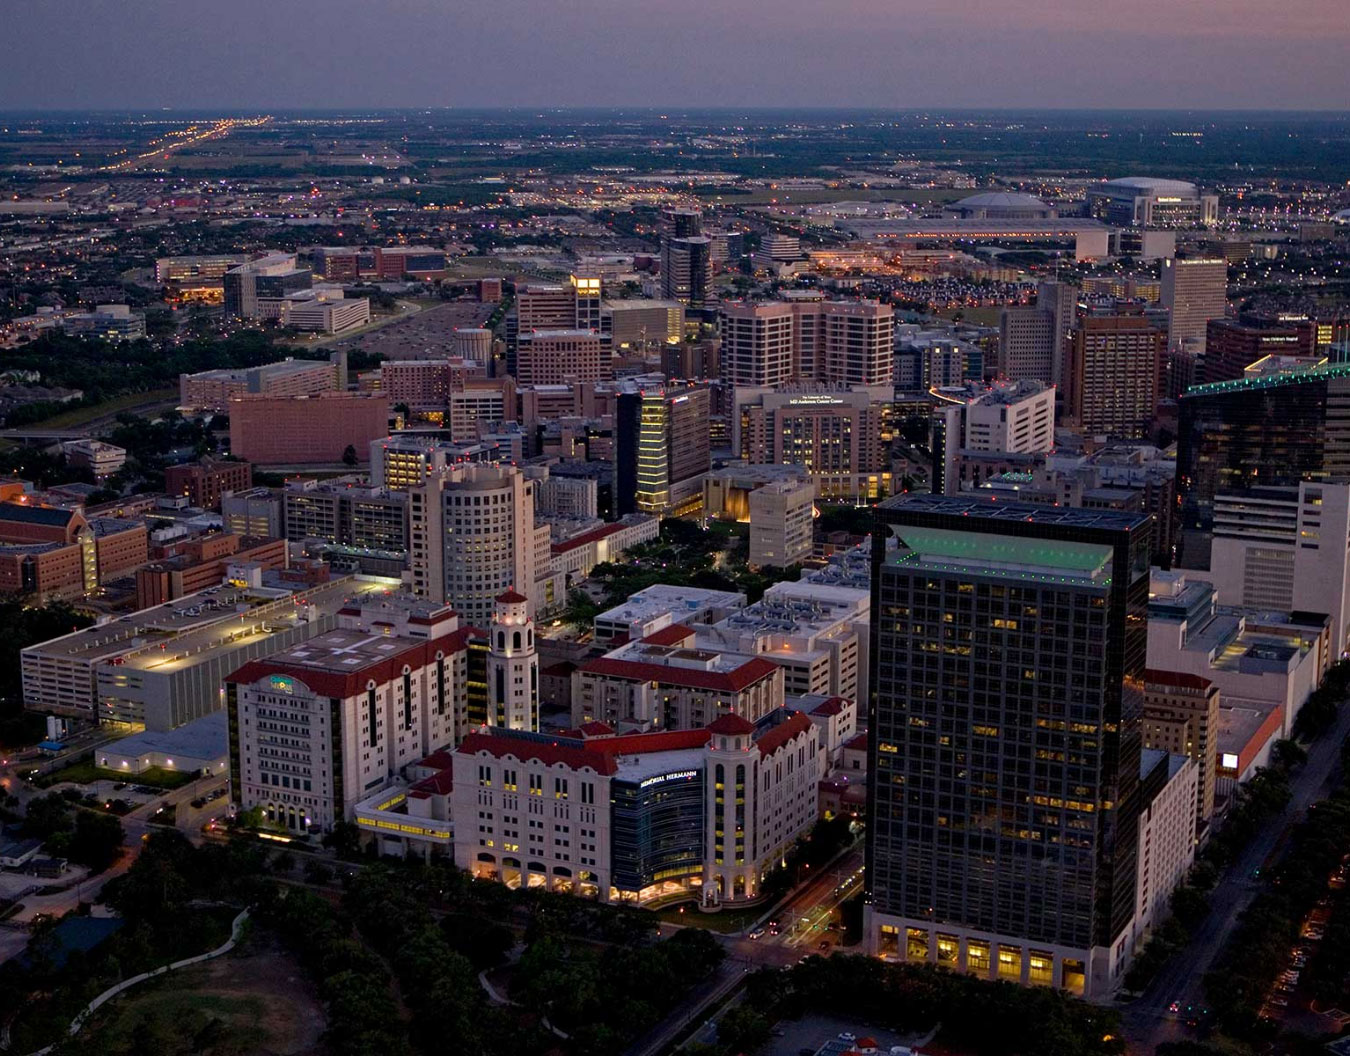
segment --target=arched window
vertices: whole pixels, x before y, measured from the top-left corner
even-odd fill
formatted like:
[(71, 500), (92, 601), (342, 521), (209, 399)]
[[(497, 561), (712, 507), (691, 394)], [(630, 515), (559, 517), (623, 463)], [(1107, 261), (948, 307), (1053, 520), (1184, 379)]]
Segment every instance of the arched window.
[(513, 650), (519, 650), (522, 648), (522, 637), (521, 632), (518, 630), (513, 633)]

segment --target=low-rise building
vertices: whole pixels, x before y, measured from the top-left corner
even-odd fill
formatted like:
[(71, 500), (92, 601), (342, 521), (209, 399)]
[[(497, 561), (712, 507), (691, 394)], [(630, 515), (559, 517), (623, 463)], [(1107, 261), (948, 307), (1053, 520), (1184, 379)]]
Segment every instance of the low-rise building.
[(817, 818), (818, 730), (805, 715), (780, 708), (755, 723), (729, 714), (700, 729), (617, 736), (603, 724), (557, 736), (506, 731), (470, 734), (454, 753), (451, 797), (456, 865), (480, 877), (519, 887), (541, 887), (609, 901), (643, 902), (687, 893), (709, 906), (757, 900), (762, 881)]
[(690, 625), (714, 622), (745, 606), (747, 600), (744, 593), (656, 584), (632, 595), (624, 603), (596, 615), (593, 622), (594, 638), (599, 643), (642, 639), (675, 623)]
[(868, 694), (870, 591), (840, 586), (784, 581), (771, 587), (760, 601), (736, 611), (707, 628), (700, 628), (696, 639), (700, 649), (744, 657), (760, 656), (783, 668), (788, 696), (815, 694), (842, 696), (851, 700), (867, 700)]
[(104, 480), (118, 472), (126, 464), (127, 452), (124, 448), (95, 439), (81, 439), (62, 443), (62, 448), (70, 464), (89, 468), (96, 480)]
[(594, 721), (629, 730), (685, 730), (703, 727), (724, 715), (733, 714), (754, 722), (784, 704), (784, 669), (766, 658), (721, 653), (696, 647), (694, 630), (674, 623), (648, 637), (620, 647), (601, 657), (583, 663), (573, 675), (572, 716), (574, 726)]
[(20, 655), (25, 709), (49, 715), (166, 731), (222, 707), (221, 678), (247, 660), (267, 656), (336, 626), (336, 613), (356, 596), (384, 593), (398, 586), (397, 580), (350, 576), (302, 590), (247, 585), (218, 587), (25, 648)]
[(1148, 618), (1147, 662), (1149, 670), (1192, 674), (1207, 679), (1220, 689), (1220, 713), (1228, 707), (1259, 702), (1268, 708), (1279, 707), (1283, 718), (1282, 735), (1287, 737), (1306, 698), (1320, 683), (1332, 661), (1330, 617), (1320, 613), (1287, 613), (1218, 605), (1210, 583), (1188, 580), (1187, 573), (1154, 571), (1151, 579)]
[(313, 395), (346, 388), (346, 365), (344, 353), (336, 353), (327, 361), (287, 359), (251, 368), (227, 368), (180, 375), (180, 407), (186, 410), (225, 412), (231, 400), (253, 394), (277, 397)]
[(585, 578), (597, 564), (620, 560), (626, 552), (636, 546), (657, 540), (659, 536), (660, 521), (657, 517), (641, 514), (629, 514), (617, 522), (600, 526), (551, 545), (552, 568), (554, 573), (564, 575), (569, 583), (574, 578)]

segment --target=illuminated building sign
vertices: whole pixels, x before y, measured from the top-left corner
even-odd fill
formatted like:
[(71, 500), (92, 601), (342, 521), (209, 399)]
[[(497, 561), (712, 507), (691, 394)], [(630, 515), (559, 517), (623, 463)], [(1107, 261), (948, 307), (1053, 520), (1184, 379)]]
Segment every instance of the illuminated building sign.
[(274, 675), (269, 678), (269, 686), (274, 691), (289, 694), (294, 693), (294, 681), (290, 676)]
[(670, 781), (689, 779), (695, 778), (699, 773), (695, 769), (666, 774), (651, 777), (644, 780), (639, 784), (639, 788), (643, 789)]

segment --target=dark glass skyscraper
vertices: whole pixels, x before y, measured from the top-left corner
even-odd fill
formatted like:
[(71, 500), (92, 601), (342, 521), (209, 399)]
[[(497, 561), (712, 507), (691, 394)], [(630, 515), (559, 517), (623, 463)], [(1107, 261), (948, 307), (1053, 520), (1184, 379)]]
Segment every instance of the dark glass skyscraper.
[(1257, 486), (1295, 486), (1302, 480), (1343, 479), (1350, 475), (1350, 364), (1329, 364), (1305, 370), (1257, 376), (1193, 387), (1180, 400), (1176, 486), (1182, 503), (1177, 563), (1181, 568), (1208, 569), (1215, 494), (1239, 492)]
[(873, 952), (905, 960), (929, 961), (986, 976), (1059, 986), (1094, 997), (1113, 992), (1128, 958), (1136, 886), (1140, 721), (1145, 663), (1150, 517), (1129, 513), (1011, 504), (985, 499), (915, 495), (896, 498), (878, 508), (873, 547), (872, 686), (867, 860), (868, 936)]

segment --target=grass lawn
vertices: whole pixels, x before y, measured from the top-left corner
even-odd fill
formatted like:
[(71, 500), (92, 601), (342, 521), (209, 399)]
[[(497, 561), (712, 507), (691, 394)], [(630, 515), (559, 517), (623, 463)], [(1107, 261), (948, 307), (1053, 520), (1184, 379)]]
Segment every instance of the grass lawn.
[(63, 782), (85, 784), (100, 780), (126, 783), (130, 785), (142, 785), (170, 790), (186, 785), (197, 777), (195, 773), (152, 767), (139, 774), (130, 774), (96, 766), (91, 758), (57, 770), (38, 779), (35, 783), (44, 788)]
[(700, 911), (695, 903), (690, 902), (653, 911), (663, 923), (700, 927), (721, 933), (735, 933), (750, 927), (768, 911), (769, 906), (765, 904), (739, 909), (724, 909), (716, 913), (705, 913)]
[(177, 389), (167, 388), (127, 394), (97, 404), (60, 413), (33, 425), (34, 428), (59, 428), (76, 427), (130, 408), (176, 399), (179, 393)]

